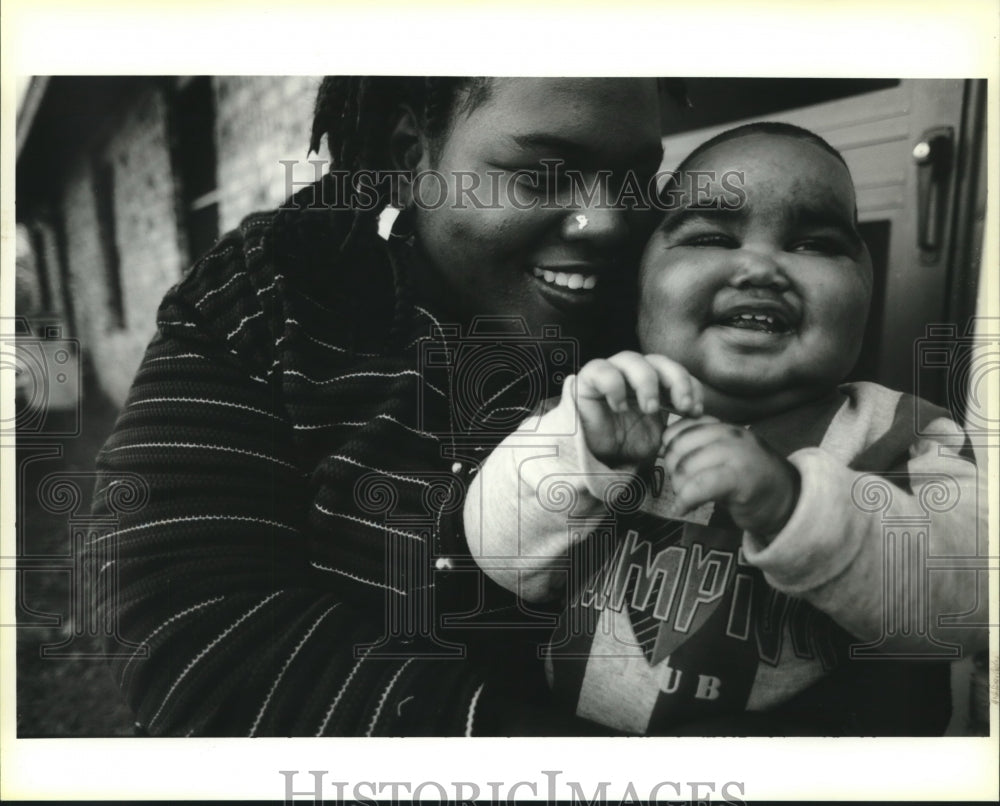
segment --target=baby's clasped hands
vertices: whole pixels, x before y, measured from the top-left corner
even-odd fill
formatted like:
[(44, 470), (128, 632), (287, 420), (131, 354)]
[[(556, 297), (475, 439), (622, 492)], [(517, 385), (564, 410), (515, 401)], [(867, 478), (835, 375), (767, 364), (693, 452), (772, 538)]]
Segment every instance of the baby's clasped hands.
[[(609, 358), (590, 361), (577, 374), (576, 403), (586, 444), (594, 457), (610, 467), (646, 464), (661, 456), (675, 494), (675, 513), (678, 518), (710, 501), (724, 505), (737, 526), (765, 539), (779, 532), (790, 518), (798, 499), (800, 482), (796, 468), (749, 430), (703, 415), (703, 390), (701, 382), (678, 363), (661, 355), (624, 351)], [(671, 410), (682, 418), (667, 428), (667, 416)]]
[(682, 416), (698, 417), (703, 411), (703, 390), (700, 382), (694, 378), (678, 363), (661, 355), (623, 351), (609, 358), (589, 361), (578, 373), (576, 385), (576, 403), (584, 436), (588, 447), (596, 459), (611, 467), (642, 464), (653, 459), (661, 452), (667, 419), (661, 400), (661, 392), (669, 393), (668, 407)]

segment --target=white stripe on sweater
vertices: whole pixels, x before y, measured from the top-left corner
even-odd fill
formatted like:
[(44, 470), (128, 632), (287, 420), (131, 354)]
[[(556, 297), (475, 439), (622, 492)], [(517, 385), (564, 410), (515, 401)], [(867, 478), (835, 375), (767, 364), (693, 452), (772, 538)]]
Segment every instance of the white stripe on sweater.
[(359, 658), (349, 674), (329, 707), (319, 728), (315, 735), (318, 737), (322, 736), (331, 717), (350, 683), (353, 679), (361, 665), (367, 657), (373, 647), (369, 647), (363, 655)]
[[(304, 330), (300, 330), (301, 334), (311, 341), (325, 348), (344, 354), (348, 353), (347, 349), (322, 340)], [(370, 358), (380, 357), (378, 353), (359, 352), (354, 353), (357, 357)], [(301, 327), (301, 323), (292, 318), (288, 318), (285, 323)]]
[(390, 378), (410, 375), (421, 379), (425, 385), (443, 396), (443, 392), (425, 380), (419, 371), (410, 369), (393, 372), (382, 372), (370, 371), (350, 373), (323, 379), (313, 378), (297, 370), (286, 370), (285, 375), (295, 375), (314, 385), (325, 385), (356, 378), (368, 377), (379, 378)]
[(276, 284), (285, 278), (280, 274), (276, 274), (270, 284), (256, 291), (256, 295), (260, 295), (269, 291), (274, 288)]
[(338, 607), (340, 603), (336, 603), (318, 617), (300, 640), (286, 660), (273, 683), (263, 703), (249, 732), (248, 736), (253, 737), (272, 698), (284, 674), (304, 645), (328, 614)]
[(500, 412), (511, 411), (515, 411), (530, 414), (532, 413), (532, 409), (522, 406), (506, 406), (490, 410), (486, 417), (483, 419), (491, 419)]
[(129, 408), (141, 405), (166, 402), (183, 403), (191, 403), (221, 406), (235, 408), (263, 415), (281, 422), (286, 422), (280, 417), (265, 410), (243, 404), (222, 400), (188, 397), (155, 397), (135, 400), (129, 404)]
[(493, 395), (480, 406), (476, 414), (486, 409), (493, 401), (500, 397), (506, 392), (518, 383), (538, 371), (533, 369), (524, 373), (513, 380)]
[[(315, 430), (338, 427), (362, 427), (369, 424), (372, 421), (342, 421), (317, 424), (297, 424), (293, 426), (293, 430)], [(435, 440), (440, 442), (440, 436), (412, 427), (390, 415), (382, 413), (375, 416), (373, 419), (381, 419), (389, 421), (397, 425), (418, 436)]]
[(229, 340), (239, 332), (246, 323), (264, 314), (262, 310), (243, 317), (237, 326), (227, 334), (226, 339)]
[(224, 248), (217, 252), (211, 253), (198, 260), (196, 265), (202, 266), (206, 266), (219, 260), (236, 250), (234, 244), (229, 244)]
[(196, 358), (204, 360), (209, 360), (206, 356), (196, 353), (184, 353), (180, 354), (163, 356), (146, 360), (144, 363), (146, 365), (157, 362), (187, 358)]
[(198, 515), (172, 518), (157, 520), (118, 530), (97, 537), (92, 541), (91, 545), (112, 537), (117, 537), (127, 533), (149, 528), (176, 523), (220, 520), (242, 522), (250, 522), (258, 524), (277, 527), (291, 531), (298, 531), (293, 527), (287, 524), (249, 516), (227, 515)]
[(145, 655), (140, 655), (140, 649), (148, 644), (157, 634), (176, 620), (205, 607), (221, 601), (226, 597), (218, 596), (187, 608), (175, 614), (162, 623), (155, 629), (137, 646), (135, 651), (124, 665), (119, 678), (119, 685), (123, 684), (126, 673), (133, 662), (137, 657), (145, 657)]
[(378, 473), (394, 479), (417, 484), (427, 488), (432, 487), (431, 483), (421, 479), (393, 473), (377, 467), (367, 465), (349, 457), (339, 454), (331, 454), (326, 458), (345, 462), (363, 469)]
[(417, 534), (397, 529), (388, 525), (365, 519), (355, 515), (332, 511), (324, 507), (317, 503), (314, 503), (314, 507), (323, 514), (332, 517), (342, 518), (375, 529), (380, 532), (387, 532), (395, 534), (415, 540), (419, 542), (426, 542), (424, 538)]
[(379, 700), (375, 711), (369, 724), (365, 735), (368, 737), (372, 736), (376, 724), (389, 694), (400, 676), (405, 669), (414, 659), (411, 657), (404, 662), (394, 675), (387, 686), (382, 693)]
[(439, 332), (439, 334), (443, 333), (443, 329), (439, 321), (426, 309), (419, 305), (414, 305), (414, 309), (430, 319), (434, 326), (436, 326)]
[(281, 594), (280, 590), (270, 594), (230, 625), (192, 659), (187, 665), (168, 690), (159, 707), (150, 720), (150, 726), (156, 721), (174, 692), (183, 680), (198, 663), (213, 649), (240, 625), (268, 603)]
[[(236, 280), (242, 277), (245, 277), (245, 274), (241, 272), (233, 275), (224, 283), (220, 286), (207, 292), (204, 296), (195, 303), (195, 307), (200, 309), (200, 306), (210, 297), (223, 291)], [(231, 247), (224, 251), (231, 251), (232, 247)]]
[(359, 582), (383, 589), (392, 591), (403, 596), (407, 596), (406, 592), (389, 585), (370, 580), (333, 567), (323, 565), (314, 561), (310, 561), (310, 565), (317, 569), (338, 574)]
[(472, 731), (473, 729), (476, 708), (477, 706), (478, 700), (484, 687), (485, 683), (481, 683), (475, 692), (470, 703), (469, 709), (467, 714), (465, 732), (465, 736), (469, 737), (473, 735)]
[(319, 424), (297, 424), (293, 426), (293, 430), (318, 430), (339, 427), (361, 427), (369, 424), (369, 421), (343, 421), (341, 422), (335, 422)]
[(400, 421), (394, 417), (388, 414), (383, 413), (376, 415), (376, 419), (384, 419), (392, 422), (419, 436), (433, 439), (436, 441), (440, 441), (440, 439), (437, 435), (418, 429)]
[(295, 470), (299, 470), (295, 465), (275, 457), (265, 454), (234, 447), (199, 443), (177, 442), (153, 442), (149, 443), (135, 443), (119, 446), (106, 451), (108, 454), (124, 450), (128, 450), (152, 448), (169, 448), (211, 450), (229, 453), (235, 453), (266, 460)]

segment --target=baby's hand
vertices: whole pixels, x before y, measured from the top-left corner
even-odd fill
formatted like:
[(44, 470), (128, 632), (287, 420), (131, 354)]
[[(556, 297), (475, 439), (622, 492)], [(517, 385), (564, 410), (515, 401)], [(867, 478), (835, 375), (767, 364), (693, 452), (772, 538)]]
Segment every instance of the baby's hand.
[(647, 355), (626, 351), (609, 358), (590, 361), (580, 371), (577, 378), (577, 404), (582, 428), (588, 446), (595, 457), (609, 466), (644, 462), (655, 457), (660, 450), (666, 418), (661, 409), (661, 388), (668, 391), (669, 403), (678, 414), (693, 416), (701, 415), (703, 394), (701, 384), (676, 362), (659, 355)]
[(753, 433), (741, 427), (723, 423), (709, 416), (694, 420), (681, 420), (664, 431), (665, 464), (676, 495), (675, 504), (676, 514), (680, 516), (709, 501), (715, 501), (725, 506), (733, 520), (740, 528), (766, 540), (778, 533), (786, 525), (798, 501), (800, 482), (798, 471), (791, 463), (777, 454)]

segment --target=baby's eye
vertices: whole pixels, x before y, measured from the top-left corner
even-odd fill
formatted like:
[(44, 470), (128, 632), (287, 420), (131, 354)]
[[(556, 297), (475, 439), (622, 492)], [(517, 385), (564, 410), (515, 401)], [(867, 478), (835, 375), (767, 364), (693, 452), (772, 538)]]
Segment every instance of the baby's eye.
[(836, 256), (848, 253), (848, 246), (836, 238), (818, 237), (808, 238), (797, 241), (790, 246), (789, 251), (807, 254), (813, 254), (827, 256)]

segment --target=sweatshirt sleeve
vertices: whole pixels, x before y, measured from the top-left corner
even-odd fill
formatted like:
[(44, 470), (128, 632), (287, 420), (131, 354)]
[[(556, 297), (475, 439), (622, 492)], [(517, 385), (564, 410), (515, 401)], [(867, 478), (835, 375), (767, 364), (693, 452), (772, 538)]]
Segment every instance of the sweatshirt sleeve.
[[(608, 468), (590, 453), (580, 428), (575, 405), (575, 375), (565, 381), (560, 399), (547, 413), (529, 418), (490, 454), (469, 488), (464, 509), (465, 530), (471, 554), (488, 577), (527, 601), (541, 601), (558, 597), (566, 586), (572, 549), (608, 512), (606, 502), (634, 477), (635, 467)], [(567, 528), (571, 516), (576, 528)]]
[(977, 609), (977, 573), (970, 565), (986, 535), (985, 508), (980, 506), (979, 478), (962, 429), (944, 415), (930, 420), (904, 450), (904, 456), (886, 470), (876, 473), (856, 470), (823, 447), (799, 450), (788, 457), (802, 476), (799, 503), (785, 527), (768, 544), (747, 532), (742, 546), (747, 560), (761, 569), (775, 589), (806, 599), (862, 641), (881, 642), (889, 650), (918, 652), (929, 644), (926, 630), (953, 643), (974, 649), (982, 639), (981, 631), (965, 628), (939, 630), (948, 616), (959, 616)]

